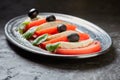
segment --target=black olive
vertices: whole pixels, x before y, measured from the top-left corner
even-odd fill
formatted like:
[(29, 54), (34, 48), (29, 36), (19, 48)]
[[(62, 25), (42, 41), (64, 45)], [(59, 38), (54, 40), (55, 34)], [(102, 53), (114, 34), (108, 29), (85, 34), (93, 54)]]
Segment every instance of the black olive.
[(56, 20), (56, 17), (53, 15), (49, 15), (51, 16), (47, 16), (46, 19), (47, 22), (54, 21)]
[(66, 25), (62, 24), (59, 24), (57, 27), (58, 32), (61, 32), (66, 31), (67, 28)]
[(36, 18), (39, 13), (39, 11), (37, 9), (33, 8), (29, 10), (28, 16), (32, 19)]
[(71, 42), (75, 42), (79, 41), (79, 35), (77, 33), (73, 33), (67, 36), (67, 37), (70, 43)]

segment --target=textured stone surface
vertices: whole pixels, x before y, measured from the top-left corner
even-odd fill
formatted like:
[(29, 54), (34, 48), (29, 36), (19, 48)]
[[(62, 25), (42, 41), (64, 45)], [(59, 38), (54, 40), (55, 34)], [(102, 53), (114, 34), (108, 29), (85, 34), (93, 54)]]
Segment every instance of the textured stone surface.
[[(109, 2), (104, 0), (103, 1), (93, 0), (73, 0), (63, 0), (57, 1), (59, 0), (31, 0), (27, 1), (23, 0), (2, 0), (0, 4), (0, 11), (1, 9), (0, 16), (0, 80), (120, 80), (120, 11), (119, 6), (120, 8), (119, 1), (117, 0), (109, 0)], [(61, 59), (51, 58), (39, 55), (39, 56), (25, 51), (8, 42), (5, 37), (4, 33), (4, 29), (3, 29), (6, 22), (10, 19), (19, 15), (25, 14), (28, 10), (33, 7), (37, 8), (42, 12), (48, 11), (53, 12), (57, 12), (69, 14), (76, 16), (81, 17), (90, 21), (98, 25), (102, 28), (109, 33), (113, 40), (113, 46), (109, 52), (103, 55), (94, 58), (86, 59), (75, 60), (69, 59), (71, 60), (65, 59)]]

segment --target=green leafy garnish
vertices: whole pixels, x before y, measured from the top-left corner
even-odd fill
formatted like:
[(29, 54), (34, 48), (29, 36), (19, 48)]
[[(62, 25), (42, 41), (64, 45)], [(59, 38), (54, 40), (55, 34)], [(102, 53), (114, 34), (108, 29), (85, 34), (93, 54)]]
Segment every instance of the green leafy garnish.
[(23, 22), (21, 25), (20, 23), (19, 29), (18, 29), (20, 34), (23, 34), (23, 30), (26, 28), (24, 27), (30, 23), (29, 21), (27, 21)]
[(23, 37), (27, 39), (28, 39), (33, 35), (37, 28), (38, 27), (33, 27), (31, 28), (26, 32), (23, 34)]
[(46, 49), (51, 52), (53, 52), (59, 47), (60, 43), (53, 43), (55, 44), (50, 44), (46, 45)]
[(48, 35), (49, 34), (45, 34), (43, 35), (38, 37), (31, 43), (34, 45), (38, 45), (47, 39)]

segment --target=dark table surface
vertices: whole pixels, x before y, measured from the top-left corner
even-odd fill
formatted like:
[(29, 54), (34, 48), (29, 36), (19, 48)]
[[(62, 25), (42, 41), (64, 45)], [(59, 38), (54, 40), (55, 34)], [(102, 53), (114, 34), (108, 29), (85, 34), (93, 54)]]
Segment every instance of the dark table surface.
[[(1, 0), (0, 3), (0, 80), (120, 80), (120, 4), (119, 6), (120, 1), (118, 0), (58, 0), (7, 0)], [(54, 12), (67, 14), (83, 18), (94, 23), (104, 29), (110, 35), (113, 40), (113, 46), (109, 52), (103, 55), (101, 55), (97, 57), (86, 59), (73, 60), (71, 59), (59, 59), (42, 56), (34, 55), (19, 48), (7, 41), (5, 36), (4, 33), (4, 26), (10, 19), (27, 13), (27, 11), (33, 7), (37, 8), (41, 12)]]

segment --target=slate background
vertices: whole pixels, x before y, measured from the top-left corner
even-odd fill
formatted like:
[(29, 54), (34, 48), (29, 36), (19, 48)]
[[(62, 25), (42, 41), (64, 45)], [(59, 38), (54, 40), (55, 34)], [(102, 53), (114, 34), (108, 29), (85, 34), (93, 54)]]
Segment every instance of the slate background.
[[(0, 80), (120, 80), (120, 28), (120, 4), (119, 6), (120, 1), (118, 0), (58, 0), (8, 0), (1, 0), (0, 3)], [(5, 36), (4, 33), (4, 26), (10, 19), (20, 15), (26, 14), (29, 9), (33, 8), (33, 7), (37, 8), (41, 12), (52, 12), (63, 13), (83, 18), (94, 23), (104, 29), (112, 37), (113, 41), (113, 46), (109, 52), (103, 55), (94, 58), (74, 60), (62, 59), (51, 58), (43, 56), (34, 55), (19, 48), (7, 41)]]

